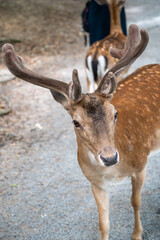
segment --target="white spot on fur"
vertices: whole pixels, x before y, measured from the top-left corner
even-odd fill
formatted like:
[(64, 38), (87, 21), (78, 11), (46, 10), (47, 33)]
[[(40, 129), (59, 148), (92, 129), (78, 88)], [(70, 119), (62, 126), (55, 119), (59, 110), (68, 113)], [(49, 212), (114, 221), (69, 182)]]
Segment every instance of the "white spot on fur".
[[(87, 76), (88, 79), (90, 84), (89, 85), (89, 91), (90, 93), (94, 92), (97, 87), (97, 85), (94, 80), (94, 76), (92, 66), (92, 57), (90, 54), (87, 58), (87, 60), (88, 68), (86, 68), (86, 72)], [(105, 69), (106, 65), (106, 61), (103, 55), (100, 55), (97, 59), (98, 63), (97, 67), (97, 71), (98, 81), (102, 81), (101, 80), (105, 74), (108, 70), (108, 69), (109, 68)]]
[(87, 77), (90, 83), (89, 88), (89, 92), (91, 93), (95, 91), (94, 77), (92, 69), (92, 59), (91, 55), (87, 57), (87, 60), (88, 68), (86, 68), (86, 71)]
[(103, 77), (108, 70), (109, 69), (105, 69), (106, 64), (106, 60), (105, 60), (104, 56), (100, 55), (98, 58), (98, 75), (100, 78), (104, 78)]
[(95, 158), (93, 153), (88, 149), (87, 148), (88, 157), (89, 155), (90, 163), (91, 163), (96, 166), (98, 166), (98, 163)]

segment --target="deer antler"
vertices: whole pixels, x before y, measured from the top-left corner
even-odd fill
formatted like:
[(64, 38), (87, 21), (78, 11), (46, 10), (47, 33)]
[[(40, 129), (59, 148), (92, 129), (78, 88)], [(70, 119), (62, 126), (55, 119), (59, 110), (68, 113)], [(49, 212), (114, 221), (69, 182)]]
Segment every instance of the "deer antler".
[[(39, 86), (50, 89), (52, 91), (52, 95), (56, 91), (64, 96), (68, 99), (75, 100), (79, 100), (81, 96), (81, 88), (80, 83), (78, 77), (78, 72), (75, 70), (73, 70), (73, 81), (70, 85), (66, 83), (53, 79), (43, 76), (34, 72), (33, 72), (26, 67), (24, 66), (24, 62), (22, 58), (19, 56), (17, 56), (13, 47), (11, 44), (4, 44), (2, 48), (3, 58), (6, 65), (11, 72), (16, 76), (26, 81)], [(72, 85), (72, 87), (69, 86)], [(78, 90), (78, 95), (77, 93)]]
[[(114, 48), (109, 49), (112, 56), (120, 59), (120, 61), (111, 68), (105, 75), (99, 85), (96, 91), (97, 92), (106, 93), (104, 94), (109, 94), (113, 93), (116, 88), (117, 83), (116, 82), (116, 77), (118, 76), (142, 54), (148, 43), (149, 39), (148, 33), (143, 29), (140, 30), (141, 38), (141, 40), (139, 40), (139, 30), (137, 26), (133, 24), (129, 26), (128, 36), (123, 50), (119, 50)], [(106, 89), (108, 89), (108, 92), (106, 92)]]

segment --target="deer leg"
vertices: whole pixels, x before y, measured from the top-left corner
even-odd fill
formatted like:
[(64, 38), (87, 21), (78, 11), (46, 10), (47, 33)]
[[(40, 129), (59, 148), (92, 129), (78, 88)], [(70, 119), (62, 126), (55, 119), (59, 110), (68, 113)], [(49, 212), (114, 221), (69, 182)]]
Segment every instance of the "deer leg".
[(145, 167), (142, 171), (134, 175), (131, 180), (132, 180), (132, 192), (131, 203), (134, 210), (134, 219), (135, 217), (134, 227), (133, 231), (132, 240), (142, 240), (142, 234), (143, 230), (140, 219), (140, 215), (141, 197), (141, 192), (142, 188), (145, 178)]
[(90, 90), (91, 86), (89, 85), (91, 85), (89, 80), (87, 76), (87, 87), (89, 94), (90, 92)]
[(101, 236), (101, 240), (108, 240), (109, 232), (109, 198), (108, 193), (100, 189), (95, 186), (92, 185), (92, 191), (94, 195), (97, 204), (99, 215), (99, 228)]

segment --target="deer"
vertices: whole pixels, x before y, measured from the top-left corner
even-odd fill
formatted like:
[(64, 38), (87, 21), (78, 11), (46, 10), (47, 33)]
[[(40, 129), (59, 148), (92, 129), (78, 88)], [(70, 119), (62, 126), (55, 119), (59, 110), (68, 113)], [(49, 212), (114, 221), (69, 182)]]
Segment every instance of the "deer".
[[(126, 36), (124, 35), (122, 30), (120, 16), (122, 8), (127, 0), (108, 0), (107, 3), (109, 7), (110, 15), (110, 23), (110, 34), (103, 39), (92, 44), (93, 45), (89, 48), (85, 57), (85, 67), (87, 79), (87, 84), (88, 92), (94, 92), (102, 78), (108, 70), (109, 69), (118, 61), (118, 59), (111, 56), (109, 50), (110, 47), (118, 48), (119, 49), (123, 49), (126, 40)], [(122, 75), (120, 75), (118, 79), (118, 81), (122, 81)], [(128, 70), (126, 68), (125, 74)]]
[(97, 89), (92, 93), (83, 94), (77, 70), (73, 70), (71, 83), (67, 83), (38, 74), (25, 67), (24, 62), (16, 53), (11, 44), (5, 44), (2, 49), (4, 62), (10, 71), (16, 76), (30, 83), (49, 89), (54, 99), (64, 107), (72, 118), (78, 146), (77, 152), (78, 162), (83, 173), (91, 184), (92, 191), (97, 204), (99, 215), (99, 229), (102, 240), (109, 240), (109, 199), (108, 190), (111, 184), (119, 182), (126, 178), (131, 177), (132, 189), (131, 202), (134, 212), (134, 222), (132, 240), (142, 240), (142, 234), (143, 230), (140, 218), (141, 192), (145, 180), (146, 164), (149, 153), (160, 148), (160, 110), (159, 106), (160, 92), (160, 64), (152, 64), (141, 67), (127, 77), (121, 82), (117, 83), (117, 77), (140, 56), (146, 47), (149, 40), (148, 32), (144, 29), (140, 30), (135, 24), (129, 26), (127, 39), (124, 48), (119, 50), (115, 48), (110, 49), (111, 54), (119, 60), (104, 76), (99, 84)]

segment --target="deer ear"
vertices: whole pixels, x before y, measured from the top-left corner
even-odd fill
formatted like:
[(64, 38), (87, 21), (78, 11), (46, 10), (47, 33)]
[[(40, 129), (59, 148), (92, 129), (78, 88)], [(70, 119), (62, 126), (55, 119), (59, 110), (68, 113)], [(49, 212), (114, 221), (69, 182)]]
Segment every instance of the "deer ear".
[(70, 104), (73, 102), (79, 101), (80, 100), (82, 96), (82, 92), (80, 83), (78, 75), (78, 72), (75, 68), (72, 73), (72, 80), (69, 84), (68, 93), (68, 97), (64, 96), (63, 94), (59, 92), (54, 90), (50, 90), (54, 98), (58, 103), (62, 104), (65, 109), (68, 110), (70, 109)]
[(102, 94), (108, 96), (106, 97), (111, 97), (114, 92), (116, 89), (117, 85), (117, 81), (115, 76), (112, 72), (108, 72), (107, 75), (106, 73), (99, 85), (96, 91), (97, 92), (98, 92)]
[(54, 90), (50, 90), (52, 95), (55, 100), (59, 103), (68, 111), (70, 107), (69, 101), (68, 100), (64, 95), (59, 92)]

